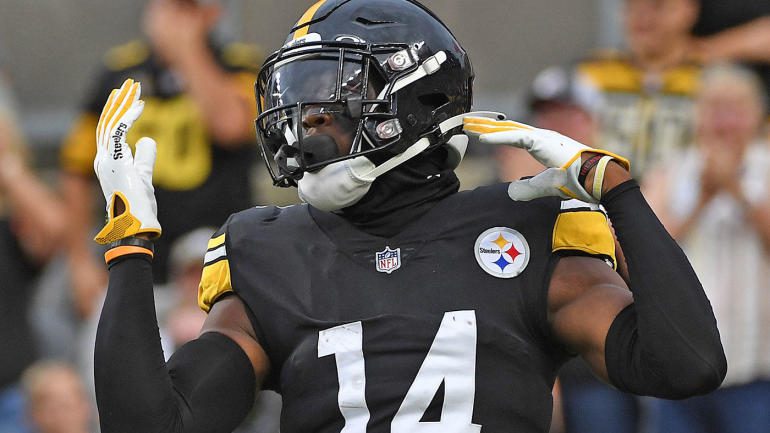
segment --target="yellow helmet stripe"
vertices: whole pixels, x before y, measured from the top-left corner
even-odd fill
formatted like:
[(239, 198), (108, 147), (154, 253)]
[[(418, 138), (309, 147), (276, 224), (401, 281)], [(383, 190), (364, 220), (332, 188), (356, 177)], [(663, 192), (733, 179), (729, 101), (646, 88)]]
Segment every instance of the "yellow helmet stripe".
[(312, 21), (317, 11), (322, 7), (326, 0), (320, 0), (312, 6), (304, 13), (295, 26), (296, 27), (302, 27), (295, 31), (293, 37), (293, 41), (303, 37), (307, 35), (309, 31), (309, 27), (308, 23)]

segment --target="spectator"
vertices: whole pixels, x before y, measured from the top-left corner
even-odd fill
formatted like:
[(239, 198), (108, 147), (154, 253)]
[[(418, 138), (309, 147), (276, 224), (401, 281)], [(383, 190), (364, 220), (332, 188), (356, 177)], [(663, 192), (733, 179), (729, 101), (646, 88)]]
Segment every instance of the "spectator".
[(161, 283), (167, 280), (167, 262), (170, 246), (179, 236), (200, 226), (221, 224), (229, 215), (252, 204), (250, 175), (256, 153), (251, 122), (255, 116), (253, 85), (259, 55), (253, 47), (239, 43), (221, 44), (210, 35), (223, 9), (219, 1), (173, 0), (149, 0), (144, 12), (143, 28), (147, 41), (135, 41), (113, 49), (106, 54), (104, 69), (87, 99), (83, 111), (63, 145), (61, 162), (63, 171), (62, 185), (69, 209), (69, 261), (77, 306), (82, 316), (88, 316), (106, 281), (104, 267), (90, 251), (95, 200), (93, 168), (95, 149), (94, 133), (98, 115), (112, 88), (118, 87), (127, 76), (141, 80), (146, 103), (143, 116), (132, 128), (132, 142), (144, 135), (155, 137), (159, 144), (153, 180), (164, 233), (156, 245), (155, 274)]
[(54, 253), (61, 240), (65, 226), (60, 217), (63, 213), (61, 206), (57, 199), (34, 174), (27, 165), (23, 158), (24, 147), (20, 132), (17, 128), (11, 104), (10, 91), (0, 77), (0, 341), (3, 349), (0, 355), (0, 433), (22, 433), (26, 431), (23, 420), (22, 398), (18, 383), (22, 371), (36, 359), (36, 348), (30, 321), (27, 316), (32, 298), (33, 283), (41, 268)]
[(770, 98), (770, 2), (766, 0), (732, 0), (728, 2), (721, 0), (701, 0), (701, 12), (694, 30), (696, 36), (693, 45), (694, 56), (704, 62), (727, 61), (735, 61), (748, 62), (764, 81), (766, 94)]
[(764, 109), (760, 81), (749, 71), (738, 67), (721, 65), (711, 68), (704, 74), (702, 91), (698, 94), (696, 145), (677, 158), (671, 158), (670, 165), (648, 176), (648, 197), (664, 224), (685, 250), (713, 305), (729, 367), (723, 387), (710, 395), (682, 401), (656, 401), (653, 422), (656, 431), (668, 433), (698, 432), (741, 433), (767, 432), (770, 421), (770, 274), (770, 187), (770, 149), (762, 130)]
[(92, 431), (90, 426), (93, 416), (93, 408), (89, 405), (81, 379), (73, 368), (66, 364), (52, 361), (45, 361), (33, 365), (24, 372), (22, 382), (27, 403), (27, 413), (34, 433), (88, 433)]
[[(569, 433), (636, 433), (639, 419), (638, 401), (636, 397), (618, 391), (595, 378), (583, 360), (577, 358), (567, 363), (559, 373), (560, 395), (565, 431)], [(590, 144), (593, 140), (596, 124), (591, 113), (597, 102), (598, 95), (586, 91), (591, 89), (575, 85), (574, 76), (567, 68), (549, 67), (537, 75), (530, 89), (529, 102), (531, 121), (534, 126), (554, 130), (580, 142)], [(544, 169), (527, 152), (502, 146), (498, 151), (501, 180), (512, 180), (536, 174)]]
[(634, 176), (642, 177), (648, 167), (667, 158), (673, 152), (691, 142), (692, 126), (692, 96), (697, 89), (700, 66), (689, 61), (690, 33), (698, 14), (698, 0), (624, 0), (623, 21), (628, 51), (602, 53), (578, 65), (579, 83), (594, 88), (603, 95), (603, 100), (597, 106), (598, 135), (593, 142), (597, 146), (630, 158), (634, 163), (632, 167)]

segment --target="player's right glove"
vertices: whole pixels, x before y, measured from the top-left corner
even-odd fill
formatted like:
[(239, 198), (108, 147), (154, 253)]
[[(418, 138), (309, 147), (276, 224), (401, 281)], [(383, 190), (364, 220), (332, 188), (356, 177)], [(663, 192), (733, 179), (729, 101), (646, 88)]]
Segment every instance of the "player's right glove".
[[(464, 121), (464, 132), (469, 135), (478, 135), (480, 142), (517, 147), (527, 150), (533, 157), (548, 168), (539, 174), (531, 178), (512, 182), (509, 187), (509, 196), (514, 200), (527, 201), (542, 197), (555, 196), (565, 199), (576, 199), (590, 203), (598, 203), (601, 198), (601, 187), (605, 167), (610, 160), (614, 160), (629, 170), (631, 164), (624, 158), (603, 150), (591, 148), (554, 131), (532, 127), (518, 122), (477, 117), (466, 117)], [(583, 183), (586, 172), (581, 174), (581, 169), (587, 171), (589, 166), (583, 166), (582, 155), (585, 151), (601, 155), (594, 162), (598, 164), (594, 185), (591, 191), (587, 191)]]
[(130, 128), (143, 111), (144, 103), (140, 99), (141, 87), (139, 83), (127, 78), (120, 89), (113, 90), (101, 114), (96, 131), (97, 154), (93, 165), (107, 203), (107, 225), (94, 237), (97, 243), (106, 244), (139, 234), (148, 234), (154, 237), (161, 235), (161, 227), (157, 218), (157, 208), (152, 181), (152, 176), (156, 153), (156, 143), (152, 138), (143, 137), (136, 144), (136, 157), (132, 155), (131, 149), (126, 142), (126, 136)]

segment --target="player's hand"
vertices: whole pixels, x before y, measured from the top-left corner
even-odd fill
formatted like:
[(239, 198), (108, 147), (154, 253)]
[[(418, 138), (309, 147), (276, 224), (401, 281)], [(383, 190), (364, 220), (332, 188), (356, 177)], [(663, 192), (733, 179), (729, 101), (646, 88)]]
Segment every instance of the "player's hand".
[(466, 134), (479, 136), (480, 142), (517, 147), (527, 150), (537, 161), (549, 168), (532, 178), (512, 182), (509, 188), (509, 194), (513, 200), (527, 201), (542, 197), (555, 196), (565, 199), (577, 199), (596, 204), (601, 198), (601, 192), (588, 191), (579, 181), (580, 170), (583, 163), (581, 156), (586, 152), (608, 155), (621, 164), (624, 168), (629, 169), (630, 163), (623, 158), (606, 151), (591, 148), (554, 131), (536, 128), (528, 125), (512, 121), (502, 121), (485, 118), (467, 117), (464, 121), (464, 130)]
[(126, 142), (126, 135), (133, 124), (142, 112), (144, 105), (140, 99), (141, 87), (139, 83), (127, 78), (120, 89), (113, 90), (101, 114), (96, 131), (97, 153), (94, 163), (94, 167), (107, 203), (107, 224), (95, 237), (96, 243), (105, 244), (139, 234), (147, 234), (154, 237), (161, 235), (161, 227), (157, 218), (157, 207), (152, 184), (152, 176), (156, 153), (156, 143), (152, 138), (143, 137), (136, 144), (136, 157), (132, 155), (131, 149)]

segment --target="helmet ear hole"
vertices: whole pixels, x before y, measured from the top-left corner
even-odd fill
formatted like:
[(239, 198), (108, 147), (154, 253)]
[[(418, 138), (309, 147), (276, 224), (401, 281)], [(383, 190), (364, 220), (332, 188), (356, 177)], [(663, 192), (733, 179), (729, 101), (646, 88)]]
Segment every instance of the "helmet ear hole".
[(430, 108), (431, 111), (435, 111), (449, 103), (449, 98), (445, 94), (441, 93), (432, 93), (418, 96), (418, 101), (423, 105)]

